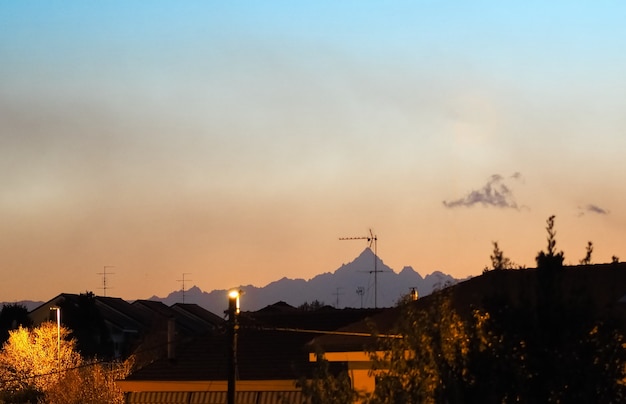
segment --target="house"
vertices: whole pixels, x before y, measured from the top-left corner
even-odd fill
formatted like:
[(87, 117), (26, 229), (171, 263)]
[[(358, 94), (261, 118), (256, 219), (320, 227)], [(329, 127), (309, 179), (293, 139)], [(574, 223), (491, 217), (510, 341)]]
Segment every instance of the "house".
[[(180, 321), (188, 323), (193, 325), (194, 332), (199, 334), (204, 332), (208, 332), (216, 329), (223, 325), (225, 319), (203, 308), (196, 304), (184, 303), (177, 303), (169, 307), (179, 314)], [(183, 318), (187, 318), (187, 320), (182, 320)]]
[[(117, 384), (125, 393), (127, 403), (144, 403), (148, 402), (171, 403), (225, 403), (227, 391), (227, 358), (229, 350), (229, 341), (226, 331), (198, 338), (178, 348), (175, 355), (171, 357), (164, 357), (135, 372)], [(238, 402), (265, 403), (280, 403), (282, 399), (289, 398), (289, 402), (300, 402), (301, 394), (296, 385), (297, 381), (307, 375), (311, 366), (308, 360), (308, 354), (304, 349), (306, 342), (311, 338), (311, 334), (297, 333), (241, 328), (238, 335), (237, 367), (238, 371), (237, 390)]]
[(206, 333), (219, 327), (224, 321), (222, 318), (194, 304), (176, 304), (170, 307), (159, 301), (145, 300), (136, 300), (131, 304), (141, 315), (142, 322), (148, 327), (158, 327), (167, 324), (167, 319), (175, 319), (177, 332), (187, 336), (197, 335)]
[(61, 323), (71, 330), (77, 341), (79, 351), (85, 356), (109, 359), (127, 357), (134, 353), (139, 361), (148, 362), (166, 353), (168, 345), (168, 329), (172, 328), (173, 336), (176, 343), (197, 335), (203, 335), (220, 327), (224, 320), (218, 316), (194, 304), (179, 304), (169, 307), (159, 301), (140, 300), (130, 303), (120, 298), (97, 296), (92, 293), (78, 294), (62, 293), (31, 311), (29, 315), (35, 326), (47, 321), (56, 321), (56, 312), (50, 308), (59, 308), (61, 313)]
[[(303, 403), (304, 399), (298, 385), (299, 381), (308, 379), (315, 364), (310, 362), (307, 343), (316, 336), (381, 311), (368, 309), (364, 310), (354, 309), (337, 310), (332, 308), (309, 312), (298, 310), (282, 301), (258, 311), (241, 313), (239, 320), (240, 326), (237, 338), (237, 403)], [(230, 338), (226, 328), (221, 328), (177, 347), (174, 355), (162, 357), (134, 372), (125, 379), (117, 382), (119, 386), (125, 393), (127, 403), (226, 403), (228, 379), (227, 368)]]
[[(541, 270), (535, 269), (489, 271), (481, 276), (458, 283), (447, 288), (455, 311), (463, 318), (472, 318), (473, 310), (486, 304), (491, 309), (497, 310), (498, 306), (516, 308), (532, 313), (545, 307), (546, 299), (556, 303), (555, 307), (575, 313), (579, 310), (583, 310), (591, 317), (602, 322), (610, 322), (625, 336), (626, 330), (626, 263), (564, 267), (547, 275), (554, 278), (549, 283)], [(332, 334), (317, 336), (308, 343), (311, 363), (317, 361), (317, 352), (323, 352), (325, 359), (332, 363), (344, 365), (348, 370), (353, 388), (365, 392), (373, 392), (375, 387), (375, 374), (372, 370), (371, 354), (376, 355), (376, 339), (371, 335), (375, 331), (381, 338), (398, 338), (394, 330), (394, 326), (403, 312), (401, 307), (396, 307), (362, 320), (338, 329)], [(426, 309), (437, 296), (436, 293), (406, 304), (417, 310)], [(546, 289), (546, 282), (551, 288)]]
[(323, 353), (323, 358), (332, 364), (338, 365), (347, 370), (354, 390), (368, 393), (374, 391), (375, 385), (375, 377), (372, 373), (372, 361), (368, 352), (375, 350), (376, 339), (373, 335), (374, 331), (383, 335), (391, 334), (393, 326), (401, 312), (399, 307), (386, 309), (377, 314), (338, 329), (333, 333), (318, 335), (307, 343), (307, 348), (309, 352), (309, 359), (311, 363), (317, 362), (319, 352)]
[(95, 296), (93, 293), (79, 294), (62, 293), (31, 311), (29, 314), (35, 326), (47, 321), (53, 321), (55, 313), (50, 308), (59, 308), (61, 313), (61, 323), (73, 331), (73, 335), (77, 340), (78, 348), (84, 356), (98, 356), (102, 358), (122, 358), (128, 356), (133, 350), (139, 339), (144, 328), (144, 324), (140, 320), (140, 313), (127, 302), (120, 298)]
[(201, 336), (214, 331), (223, 326), (224, 320), (218, 316), (194, 304), (177, 304), (170, 307), (159, 301), (143, 300), (136, 300), (131, 305), (138, 314), (144, 328), (142, 336), (133, 352), (136, 365), (141, 367), (162, 357), (172, 354), (176, 349), (180, 345), (196, 336)]

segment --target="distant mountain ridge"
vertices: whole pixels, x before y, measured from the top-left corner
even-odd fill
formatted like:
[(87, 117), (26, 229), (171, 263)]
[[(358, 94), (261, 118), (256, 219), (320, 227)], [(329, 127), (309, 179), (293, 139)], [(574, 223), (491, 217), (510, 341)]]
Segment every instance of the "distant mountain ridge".
[[(366, 248), (355, 260), (340, 267), (333, 273), (327, 272), (316, 276), (309, 280), (284, 278), (270, 283), (264, 287), (257, 287), (252, 285), (240, 286), (244, 293), (241, 304), (244, 311), (255, 311), (279, 301), (283, 301), (293, 306), (298, 306), (306, 302), (319, 301), (338, 308), (353, 307), (374, 307), (376, 301), (376, 307), (391, 307), (401, 298), (409, 293), (411, 288), (415, 288), (420, 296), (430, 294), (434, 288), (459, 281), (451, 276), (438, 271), (423, 277), (409, 266), (405, 266), (399, 273), (395, 272), (378, 257), (376, 257), (370, 248)], [(194, 286), (184, 293), (186, 303), (195, 303), (217, 314), (222, 314), (227, 306), (227, 290), (202, 291), (199, 287)], [(161, 301), (169, 306), (183, 301), (183, 291), (179, 290), (171, 293), (166, 297), (151, 296), (149, 300)], [(362, 288), (363, 295), (357, 293), (357, 288)], [(374, 260), (376, 260), (376, 275), (374, 271)], [(375, 276), (377, 280), (377, 288), (374, 284)]]
[[(395, 272), (373, 253), (370, 248), (366, 248), (360, 255), (351, 262), (344, 264), (332, 273), (328, 272), (317, 275), (310, 280), (282, 278), (263, 287), (248, 285), (238, 287), (246, 293), (242, 299), (242, 311), (255, 311), (279, 301), (283, 301), (296, 307), (306, 302), (318, 301), (339, 308), (369, 308), (374, 307), (374, 295), (377, 288), (376, 306), (380, 308), (393, 306), (401, 297), (409, 293), (411, 288), (415, 288), (420, 296), (430, 294), (434, 288), (459, 281), (451, 276), (438, 271), (423, 277), (409, 266), (405, 266), (399, 273)], [(202, 291), (199, 287), (194, 286), (184, 292), (185, 303), (194, 303), (218, 315), (222, 315), (227, 305), (227, 290)], [(148, 300), (160, 301), (169, 306), (183, 302), (183, 291), (177, 290), (164, 297), (152, 296)], [(30, 311), (45, 302), (25, 300), (16, 302), (8, 302), (3, 304), (22, 303)], [(374, 286), (374, 259), (376, 259), (376, 269), (377, 287)], [(357, 288), (363, 288), (362, 296), (357, 293)]]

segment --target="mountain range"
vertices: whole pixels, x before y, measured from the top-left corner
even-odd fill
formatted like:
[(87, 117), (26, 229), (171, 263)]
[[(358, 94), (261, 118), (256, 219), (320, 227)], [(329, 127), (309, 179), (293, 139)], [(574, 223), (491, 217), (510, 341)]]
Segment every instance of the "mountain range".
[[(263, 287), (248, 285), (238, 287), (244, 293), (241, 299), (242, 311), (255, 311), (280, 301), (296, 306), (316, 301), (336, 308), (383, 307), (393, 306), (399, 299), (410, 293), (413, 288), (422, 296), (431, 293), (434, 288), (459, 281), (451, 276), (438, 271), (423, 277), (407, 265), (398, 274), (384, 263), (370, 248), (366, 248), (358, 257), (351, 262), (344, 264), (332, 273), (327, 272), (316, 276), (309, 280), (282, 278)], [(227, 306), (227, 290), (202, 291), (199, 287), (194, 286), (184, 292), (184, 300), (182, 290), (173, 292), (165, 297), (152, 296), (149, 300), (161, 301), (167, 305), (184, 302), (197, 304), (216, 314), (222, 314)]]
[[(328, 272), (316, 276), (309, 280), (282, 278), (263, 287), (248, 285), (238, 287), (244, 294), (241, 298), (242, 311), (255, 311), (281, 301), (293, 306), (316, 302), (339, 308), (353, 308), (390, 307), (414, 288), (420, 296), (430, 294), (434, 288), (459, 281), (451, 276), (438, 271), (423, 277), (409, 266), (404, 267), (398, 274), (385, 264), (370, 248), (366, 248), (356, 259), (341, 266), (332, 273)], [(175, 291), (164, 297), (152, 296), (148, 300), (160, 301), (170, 306), (176, 303), (194, 303), (220, 316), (227, 307), (227, 290), (202, 291), (199, 287), (194, 286), (189, 289)], [(16, 303), (24, 305), (29, 311), (45, 302), (24, 300)]]

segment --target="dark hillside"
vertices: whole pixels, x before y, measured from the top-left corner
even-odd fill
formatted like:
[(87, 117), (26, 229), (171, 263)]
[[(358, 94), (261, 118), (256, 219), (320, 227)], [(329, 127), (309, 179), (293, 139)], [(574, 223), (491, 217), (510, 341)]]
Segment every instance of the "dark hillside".
[(619, 300), (626, 296), (626, 262), (617, 264), (604, 264), (581, 266), (568, 266), (552, 271), (534, 269), (506, 270), (494, 270), (451, 287), (457, 309), (461, 311), (498, 302), (511, 308), (530, 310), (534, 310), (547, 301), (557, 302), (564, 305), (563, 309), (585, 307), (593, 313), (594, 317), (601, 318), (616, 316), (624, 320), (626, 302)]
[[(368, 319), (340, 329), (345, 332), (364, 333), (364, 336), (327, 335), (315, 338), (309, 345), (311, 350), (321, 349), (325, 352), (371, 350), (386, 353), (377, 365), (386, 372), (379, 374), (380, 397), (397, 396), (396, 402), (426, 402), (425, 397), (435, 397), (434, 402), (500, 403), (505, 402), (537, 403), (542, 402), (626, 402), (626, 358), (626, 264), (597, 265), (515, 270), (494, 270), (444, 289), (418, 300), (387, 310)], [(377, 339), (368, 335), (372, 329), (395, 337)]]

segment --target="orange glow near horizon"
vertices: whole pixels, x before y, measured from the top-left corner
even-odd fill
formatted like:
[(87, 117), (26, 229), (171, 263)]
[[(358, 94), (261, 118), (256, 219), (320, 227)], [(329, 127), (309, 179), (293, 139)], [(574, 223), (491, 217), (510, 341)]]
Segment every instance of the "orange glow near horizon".
[(0, 2), (0, 25), (9, 35), (0, 35), (2, 62), (0, 94), (0, 252), (3, 280), (0, 301), (45, 300), (62, 293), (100, 292), (102, 266), (115, 265), (115, 274), (107, 279), (107, 294), (131, 300), (166, 295), (179, 288), (180, 273), (193, 273), (193, 284), (205, 291), (226, 290), (234, 285), (264, 286), (283, 277), (308, 280), (354, 260), (368, 244), (338, 242), (336, 238), (376, 231), (378, 256), (397, 273), (408, 265), (424, 276), (439, 270), (458, 278), (479, 275), (488, 263), (494, 240), (514, 263), (532, 268), (537, 252), (545, 247), (545, 219), (556, 214), (557, 248), (565, 252), (565, 263), (576, 264), (584, 255), (588, 240), (594, 242), (593, 263), (610, 262), (613, 255), (626, 259), (626, 165), (625, 74), (626, 25), (617, 6), (592, 4), (573, 7), (546, 1), (542, 19), (524, 4), (454, 5), (445, 2), (411, 3), (394, 8), (372, 2), (355, 13), (349, 3), (320, 1), (269, 3), (260, 8), (234, 3), (197, 2), (183, 7), (166, 2), (122, 8), (119, 2), (55, 3)]

